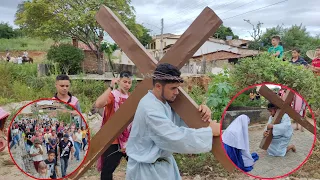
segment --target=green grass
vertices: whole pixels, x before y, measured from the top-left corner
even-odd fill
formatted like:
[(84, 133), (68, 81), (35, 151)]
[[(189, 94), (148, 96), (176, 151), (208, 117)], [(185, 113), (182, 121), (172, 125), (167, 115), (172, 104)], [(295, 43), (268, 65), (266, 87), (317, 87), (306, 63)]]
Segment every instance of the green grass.
[[(39, 38), (35, 38), (23, 37), (24, 38), (8, 39), (0, 39), (0, 52), (2, 51), (6, 51), (6, 49), (9, 49), (11, 51), (21, 51), (25, 50), (32, 51), (30, 50), (37, 51), (45, 51), (49, 50), (50, 46), (53, 45), (54, 41), (51, 39), (44, 40), (44, 41)], [(63, 42), (72, 42), (71, 40), (65, 39), (67, 40), (63, 40)]]

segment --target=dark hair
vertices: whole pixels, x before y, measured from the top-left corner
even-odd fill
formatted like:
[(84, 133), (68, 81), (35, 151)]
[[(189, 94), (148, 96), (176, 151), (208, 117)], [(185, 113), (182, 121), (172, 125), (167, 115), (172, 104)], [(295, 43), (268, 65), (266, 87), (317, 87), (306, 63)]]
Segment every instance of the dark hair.
[(320, 46), (319, 46), (317, 47), (316, 48), (316, 49), (320, 49)]
[(293, 48), (292, 51), (295, 51), (299, 53), (300, 55), (301, 51), (301, 50), (297, 48)]
[(64, 74), (61, 74), (56, 77), (56, 81), (63, 80), (69, 80), (70, 82), (70, 80), (69, 76), (68, 76)]
[(55, 154), (55, 151), (52, 149), (50, 149), (47, 154), (50, 155), (51, 154)]
[[(181, 74), (180, 70), (176, 67), (168, 63), (163, 63), (158, 65), (154, 73), (155, 77), (157, 74), (160, 75), (165, 74), (177, 77), (178, 78), (179, 78)], [(170, 83), (176, 83), (181, 81), (175, 80), (160, 80), (153, 78), (153, 85), (156, 85), (154, 84), (159, 83), (163, 85)]]
[(272, 39), (276, 39), (280, 41), (281, 40), (280, 36), (275, 35), (275, 36), (272, 37)]
[(120, 78), (125, 78), (123, 77), (131, 78), (133, 76), (131, 72), (129, 71), (123, 71), (121, 72), (120, 73)]
[(268, 103), (268, 109), (279, 109), (277, 106), (271, 103)]

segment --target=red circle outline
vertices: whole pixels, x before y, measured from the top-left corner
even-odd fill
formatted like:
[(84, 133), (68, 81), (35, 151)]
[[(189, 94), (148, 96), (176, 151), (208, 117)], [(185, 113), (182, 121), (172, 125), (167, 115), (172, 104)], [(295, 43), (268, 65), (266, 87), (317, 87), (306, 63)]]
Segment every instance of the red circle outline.
[(308, 108), (309, 109), (312, 116), (312, 118), (314, 121), (314, 125), (316, 124), (315, 116), (311, 108), (306, 100), (298, 93), (294, 90), (290, 88), (287, 86), (280, 84), (265, 82), (263, 83), (257, 84), (249, 86), (243, 89), (234, 96), (230, 101), (223, 112), (220, 123), (220, 142), (223, 149), (228, 158), (237, 169), (241, 171), (245, 174), (252, 177), (260, 179), (274, 179), (283, 178), (288, 176), (296, 171), (302, 167), (306, 162), (309, 158), (313, 151), (316, 140), (316, 135), (317, 131), (316, 130), (316, 126), (314, 126), (314, 139), (312, 146), (308, 155), (305, 159), (298, 167), (294, 169), (290, 172), (284, 175), (280, 176), (273, 177), (267, 178), (262, 177), (253, 175), (246, 172), (242, 170), (236, 165), (234, 163), (227, 154), (222, 141), (222, 123), (226, 114), (226, 112), (229, 107), (236, 98), (243, 93), (248, 90), (254, 88), (258, 86), (267, 85), (274, 85), (279, 86), (282, 88), (288, 89), (289, 90), (293, 92), (301, 98), (302, 98)]
[[(14, 116), (11, 121), (10, 125), (8, 128), (8, 132), (7, 137), (9, 137), (10, 127), (11, 127), (14, 120), (20, 113), (23, 109), (32, 104), (37, 102), (45, 100), (56, 101), (63, 103), (70, 106), (79, 113), (81, 117), (84, 121), (88, 130), (88, 147), (87, 152), (82, 161), (80, 165), (72, 172), (66, 176), (60, 178), (56, 180), (59, 180), (66, 179), (74, 173), (78, 171), (78, 170), (84, 163), (90, 149), (90, 139), (91, 141), (90, 134), (90, 129), (87, 123), (87, 122), (81, 113), (72, 105), (61, 100), (54, 98), (42, 98), (30, 102), (22, 107), (20, 109)], [(34, 179), (38, 179), (30, 175), (21, 169), (20, 166), (18, 166), (14, 159), (10, 150), (10, 148), (9, 141), (7, 144), (10, 156), (16, 166), (22, 172), (28, 176)], [(43, 180), (51, 180), (49, 179), (40, 179)]]

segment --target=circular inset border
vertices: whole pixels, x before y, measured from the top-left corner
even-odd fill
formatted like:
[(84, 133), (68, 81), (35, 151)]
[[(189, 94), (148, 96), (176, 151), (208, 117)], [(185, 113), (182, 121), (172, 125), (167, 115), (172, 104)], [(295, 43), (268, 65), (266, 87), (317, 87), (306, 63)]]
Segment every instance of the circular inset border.
[[(314, 125), (316, 124), (315, 116), (312, 110), (312, 109), (308, 103), (301, 95), (291, 88), (290, 88), (287, 86), (280, 84), (272, 83), (264, 82), (266, 83), (262, 83), (249, 86), (243, 89), (234, 96), (230, 101), (223, 112), (220, 123), (220, 139), (221, 147), (225, 147), (224, 146), (222, 140), (222, 123), (226, 114), (227, 110), (234, 100), (240, 95), (246, 91), (247, 91), (258, 86), (267, 85), (274, 85), (279, 86), (282, 88), (288, 89), (289, 90), (293, 92), (301, 98), (302, 98), (303, 101), (306, 102), (306, 106), (309, 109), (312, 116), (313, 122), (314, 120)], [(296, 171), (302, 167), (306, 162), (309, 158), (313, 151), (316, 140), (316, 132), (317, 134), (316, 126), (314, 126), (314, 138), (312, 145), (312, 146), (309, 153), (302, 163), (296, 168), (294, 169), (290, 172), (284, 175), (280, 176), (270, 177), (268, 178), (256, 176), (248, 173), (239, 168), (230, 158), (227, 153), (225, 149), (226, 148), (223, 148), (224, 151), (228, 158), (236, 168), (245, 174), (252, 177), (260, 179), (274, 179), (283, 178), (288, 176)]]
[[(7, 140), (9, 136), (10, 129), (14, 120), (15, 120), (16, 116), (18, 116), (23, 109), (32, 104), (41, 101), (46, 100), (53, 101), (57, 101), (66, 105), (71, 106), (74, 110), (78, 111), (77, 112), (85, 123), (88, 130), (88, 147), (87, 152), (79, 166), (72, 172), (64, 177), (58, 178), (56, 179), (59, 180), (66, 179), (73, 174), (78, 171), (85, 162), (86, 159), (88, 155), (88, 153), (90, 149), (90, 129), (88, 124), (87, 123), (87, 122), (83, 116), (82, 113), (79, 112), (76, 107), (70, 104), (65, 102), (58, 99), (48, 98), (43, 98), (35, 100), (31, 102), (30, 102), (22, 107), (20, 109), (13, 117), (8, 128)], [(37, 179), (24, 171), (18, 166), (14, 159), (10, 150), (10, 145), (8, 141), (7, 144), (10, 156), (16, 166), (22, 172), (28, 176), (34, 179)], [(50, 179), (40, 179), (43, 180), (52, 180)]]

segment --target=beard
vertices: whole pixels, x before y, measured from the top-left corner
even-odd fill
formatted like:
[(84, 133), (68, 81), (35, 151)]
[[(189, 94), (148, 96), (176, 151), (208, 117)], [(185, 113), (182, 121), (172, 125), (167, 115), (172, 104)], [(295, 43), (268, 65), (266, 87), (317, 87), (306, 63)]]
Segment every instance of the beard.
[(162, 90), (161, 95), (162, 99), (168, 102), (168, 103), (172, 103), (176, 100), (170, 100), (166, 98), (165, 99), (164, 93), (164, 89), (162, 86)]

